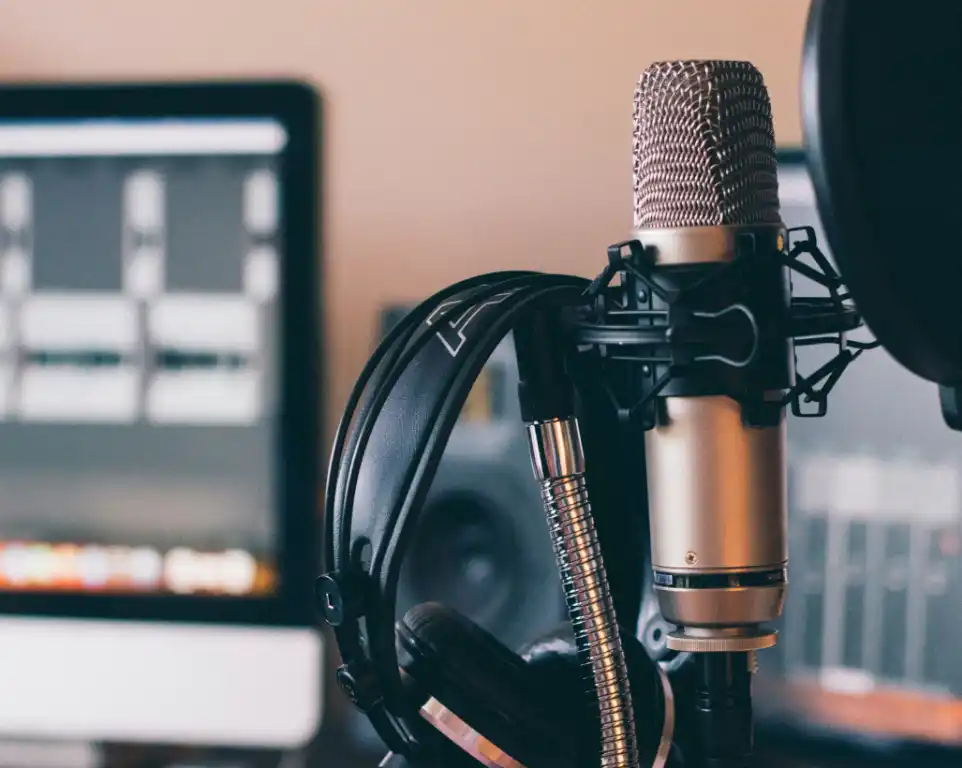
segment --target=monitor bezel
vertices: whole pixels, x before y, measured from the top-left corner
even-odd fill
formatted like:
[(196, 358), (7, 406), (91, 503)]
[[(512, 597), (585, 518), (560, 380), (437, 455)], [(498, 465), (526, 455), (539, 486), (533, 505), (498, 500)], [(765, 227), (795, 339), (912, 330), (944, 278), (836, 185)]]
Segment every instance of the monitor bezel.
[(275, 438), (275, 504), (277, 533), (278, 589), (274, 595), (263, 597), (216, 597), (161, 594), (129, 595), (0, 590), (0, 615), (289, 627), (315, 626), (312, 594), (319, 553), (320, 434), (322, 430), (320, 401), (322, 320), (318, 298), (321, 287), (320, 175), (321, 171), (322, 100), (312, 85), (296, 80), (255, 81), (0, 84), (0, 121), (119, 119), (273, 119), (284, 127), (288, 140), (280, 156), (281, 211), (285, 229), (280, 257), (280, 398)]

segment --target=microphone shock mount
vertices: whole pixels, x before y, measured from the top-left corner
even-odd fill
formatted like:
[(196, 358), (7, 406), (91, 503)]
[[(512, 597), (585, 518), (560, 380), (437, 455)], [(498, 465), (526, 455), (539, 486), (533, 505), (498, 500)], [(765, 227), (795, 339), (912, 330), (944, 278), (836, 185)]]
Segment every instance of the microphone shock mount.
[[(847, 334), (863, 325), (836, 271), (819, 248), (812, 226), (778, 230), (774, 243), (763, 244), (758, 232), (747, 231), (736, 237), (735, 257), (728, 261), (679, 266), (657, 265), (652, 248), (635, 239), (608, 246), (608, 265), (588, 287), (586, 307), (578, 313), (569, 331), (582, 354), (592, 354), (607, 374), (609, 395), (623, 421), (639, 424), (646, 430), (655, 428), (658, 396), (694, 396), (720, 392), (740, 404), (742, 421), (749, 427), (772, 426), (787, 405), (795, 417), (823, 417), (827, 412), (827, 398), (847, 367), (863, 352), (879, 344), (848, 339)], [(797, 372), (797, 347), (835, 346), (835, 356), (808, 375)], [(791, 271), (827, 290), (826, 297), (791, 297)], [(787, 286), (783, 267), (790, 271)], [(811, 256), (812, 265), (801, 260)]]
[[(587, 306), (572, 316), (569, 332), (577, 349), (601, 368), (611, 403), (625, 423), (639, 425), (646, 435), (654, 590), (664, 619), (678, 628), (667, 637), (670, 651), (696, 654), (688, 754), (698, 766), (741, 766), (752, 750), (751, 676), (756, 665), (755, 652), (775, 644), (776, 633), (764, 626), (780, 616), (787, 586), (785, 528), (784, 408), (798, 417), (822, 417), (827, 411), (827, 398), (849, 364), (874, 344), (849, 340), (846, 335), (862, 325), (836, 271), (818, 247), (814, 229), (767, 226), (639, 231), (637, 238), (608, 247), (608, 265), (589, 286)], [(836, 354), (810, 374), (798, 373), (797, 347), (834, 346)], [(792, 275), (803, 277), (825, 290), (826, 296), (792, 297)], [(686, 260), (692, 251), (724, 255), (709, 261)], [(740, 499), (735, 506), (716, 501), (727, 495)]]

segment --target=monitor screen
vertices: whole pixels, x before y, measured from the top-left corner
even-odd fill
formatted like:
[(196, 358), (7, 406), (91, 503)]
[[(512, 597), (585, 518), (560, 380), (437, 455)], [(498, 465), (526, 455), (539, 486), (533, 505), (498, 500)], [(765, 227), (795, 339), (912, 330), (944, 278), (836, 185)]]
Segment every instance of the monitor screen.
[(242, 596), (274, 594), (278, 584), (274, 441), (278, 367), (277, 321), (278, 253), (284, 235), (277, 164), (288, 138), (284, 126), (273, 118), (203, 119), (146, 119), (0, 120), (0, 489), (0, 588), (7, 590)]
[[(760, 670), (756, 688), (762, 718), (804, 729), (890, 740), (962, 745), (962, 663), (954, 650), (962, 641), (962, 438), (943, 424), (936, 387), (909, 373), (880, 348), (865, 353), (849, 367), (829, 397), (827, 416), (815, 419), (790, 418), (788, 426), (789, 502), (789, 589), (777, 647), (759, 654)], [(780, 163), (780, 193), (783, 218), (788, 226), (813, 226), (823, 251), (827, 247), (816, 213), (813, 191), (801, 155), (790, 155)], [(800, 372), (812, 372), (825, 360), (806, 350), (797, 350)], [(795, 295), (820, 295), (817, 287), (797, 275), (793, 279)]]
[(312, 87), (296, 82), (12, 85), (0, 86), (0, 655), (15, 662), (4, 678), (8, 696), (0, 698), (0, 737), (160, 743), (283, 746), (303, 745), (316, 731), (322, 715), (322, 646), (311, 598), (317, 555), (319, 463), (318, 162), (321, 105)]

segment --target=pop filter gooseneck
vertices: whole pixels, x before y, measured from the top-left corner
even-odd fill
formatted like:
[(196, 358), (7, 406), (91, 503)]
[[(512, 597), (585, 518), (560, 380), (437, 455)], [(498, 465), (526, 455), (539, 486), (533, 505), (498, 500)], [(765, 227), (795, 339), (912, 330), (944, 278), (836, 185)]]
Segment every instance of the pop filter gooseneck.
[(862, 0), (813, 0), (806, 33), (801, 96), (805, 145), (819, 210), (833, 255), (867, 326), (893, 358), (916, 375), (940, 385), (945, 419), (955, 429), (962, 428), (956, 403), (962, 382), (962, 245), (957, 226), (962, 204), (962, 3), (927, 0), (892, 7)]

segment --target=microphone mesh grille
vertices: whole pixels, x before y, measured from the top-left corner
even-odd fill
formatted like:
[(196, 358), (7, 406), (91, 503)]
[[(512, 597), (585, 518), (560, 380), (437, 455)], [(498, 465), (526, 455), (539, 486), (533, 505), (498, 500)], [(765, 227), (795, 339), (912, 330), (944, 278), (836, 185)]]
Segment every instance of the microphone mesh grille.
[(761, 73), (749, 62), (692, 60), (653, 63), (642, 75), (635, 92), (633, 144), (634, 220), (636, 229), (780, 223), (775, 143), (770, 98)]

